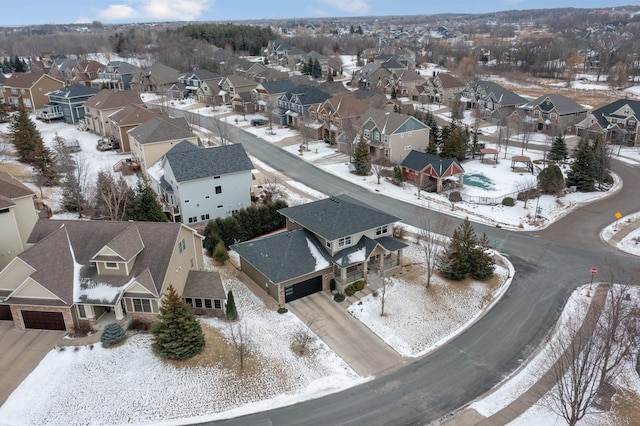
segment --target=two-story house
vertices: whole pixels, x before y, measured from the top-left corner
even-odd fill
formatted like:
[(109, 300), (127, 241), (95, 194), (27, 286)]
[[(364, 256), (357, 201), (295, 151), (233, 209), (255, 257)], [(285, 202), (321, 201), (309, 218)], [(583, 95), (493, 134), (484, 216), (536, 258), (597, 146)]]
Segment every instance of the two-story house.
[(45, 74), (17, 73), (13, 73), (10, 77), (5, 80), (2, 86), (4, 101), (8, 105), (17, 107), (21, 100), (26, 110), (35, 111), (45, 109), (49, 100), (47, 93), (60, 89), (64, 87), (64, 82)]
[(195, 145), (199, 144), (198, 137), (192, 132), (188, 123), (184, 117), (172, 118), (165, 118), (157, 116), (148, 120), (129, 131), (130, 150), (134, 159), (140, 166), (143, 173), (147, 173), (148, 168), (168, 152), (172, 147), (185, 140)]
[(49, 102), (46, 109), (37, 112), (37, 117), (42, 119), (49, 120), (57, 118), (64, 118), (64, 121), (69, 124), (75, 124), (85, 117), (85, 109), (84, 105), (87, 100), (101, 91), (98, 89), (79, 84), (73, 84), (46, 94), (49, 99)]
[(331, 144), (336, 144), (339, 135), (348, 127), (358, 128), (357, 120), (370, 108), (369, 104), (356, 98), (350, 91), (346, 93), (341, 93), (321, 103), (310, 106), (308, 113), (310, 120), (320, 123), (317, 129), (316, 139), (321, 139)]
[[(439, 104), (446, 103), (448, 99), (455, 99), (462, 91), (467, 86), (463, 81), (452, 75), (447, 73), (440, 73), (435, 76), (429, 78), (423, 88), (425, 93), (422, 93), (416, 90), (412, 92), (412, 99), (418, 101), (423, 104), (426, 103), (437, 103)], [(422, 96), (426, 96), (426, 98), (420, 97)]]
[(360, 119), (360, 133), (369, 147), (371, 159), (385, 158), (394, 163), (400, 163), (412, 150), (425, 151), (428, 145), (430, 131), (429, 127), (414, 117), (409, 115), (375, 109), (369, 109)]
[(0, 269), (4, 268), (13, 258), (27, 248), (27, 240), (38, 218), (38, 213), (35, 208), (33, 198), (35, 194), (25, 185), (6, 172), (0, 172), (0, 234), (3, 236), (0, 239)]
[[(474, 110), (478, 111), (483, 119), (492, 120), (495, 124), (499, 124), (493, 118), (497, 111), (505, 108), (513, 112), (520, 106), (526, 104), (527, 100), (515, 93), (494, 82), (485, 80), (477, 80), (470, 83), (459, 93), (454, 92), (448, 99), (450, 108), (459, 108)], [(501, 113), (502, 116), (509, 115), (503, 111)]]
[(183, 73), (175, 69), (159, 63), (154, 63), (149, 68), (142, 70), (139, 75), (134, 75), (130, 83), (132, 90), (136, 90), (140, 92), (150, 92), (165, 95), (169, 87), (178, 82), (179, 78)]
[(225, 77), (220, 76), (215, 78), (209, 79), (202, 81), (195, 93), (196, 98), (197, 97), (198, 101), (212, 106), (218, 105), (222, 105), (224, 102), (224, 93), (221, 88), (220, 84)]
[(179, 76), (177, 85), (173, 85), (171, 89), (176, 90), (183, 88), (187, 93), (183, 96), (173, 96), (174, 98), (179, 99), (190, 96), (196, 96), (196, 93), (204, 81), (209, 80), (218, 79), (222, 77), (208, 70), (198, 69), (191, 72)]
[(130, 104), (143, 105), (143, 102), (138, 92), (134, 91), (116, 91), (108, 89), (103, 89), (98, 93), (86, 100), (84, 104), (85, 113), (84, 122), (89, 130), (99, 135), (106, 136), (113, 136), (108, 132), (112, 131), (109, 122), (109, 116)]
[(241, 93), (248, 93), (256, 88), (257, 84), (254, 80), (250, 80), (239, 75), (231, 75), (221, 80), (220, 85), (221, 90), (220, 94), (224, 103), (231, 103), (231, 102), (235, 96)]
[(286, 231), (234, 245), (230, 247), (240, 255), (240, 269), (283, 307), (286, 303), (320, 291), (330, 291), (330, 280), (335, 279), (337, 291), (343, 291), (345, 286), (360, 280), (367, 282), (372, 271), (390, 276), (401, 267), (402, 251), (407, 245), (393, 238), (393, 225), (400, 219), (365, 204), (345, 194), (280, 210), (280, 214), (286, 217)]
[(640, 146), (639, 130), (640, 110), (640, 101), (629, 100), (625, 99), (618, 100), (598, 108), (587, 114), (586, 118), (580, 122), (576, 124), (576, 134), (582, 137), (586, 137), (591, 140), (598, 140), (614, 144), (633, 146)]
[(323, 102), (332, 96), (315, 87), (307, 85), (300, 85), (295, 87), (292, 91), (286, 93), (278, 99), (278, 108), (272, 111), (272, 115), (276, 123), (280, 125), (289, 125), (297, 127), (300, 117), (308, 115), (308, 111), (311, 105)]
[(108, 116), (108, 122), (111, 129), (107, 132), (111, 135), (120, 143), (120, 148), (122, 152), (127, 152), (131, 151), (128, 131), (154, 117), (158, 116), (167, 119), (169, 118), (168, 113), (163, 111), (159, 108), (151, 109), (143, 105), (134, 104), (130, 104)]
[(275, 81), (259, 83), (251, 92), (253, 101), (256, 107), (256, 111), (265, 112), (269, 112), (277, 107), (278, 99), (285, 94), (295, 89), (295, 85), (292, 80), (287, 79), (285, 80)]
[(165, 210), (173, 220), (191, 224), (228, 216), (251, 205), (252, 163), (241, 144), (224, 145), (210, 148), (199, 147), (187, 141), (183, 141), (174, 146), (158, 161), (147, 170), (153, 188), (156, 192)]
[(193, 306), (214, 313), (221, 313), (225, 302), (224, 289), (215, 273), (205, 272), (201, 236), (194, 230), (182, 224), (149, 222), (86, 221), (41, 220), (36, 223), (28, 241), (31, 247), (14, 258), (0, 273), (0, 306), (7, 306), (16, 328), (64, 330), (71, 332), (84, 325), (93, 326), (99, 321), (123, 321), (124, 317), (154, 319), (159, 312), (163, 297), (170, 285)]
[(91, 86), (102, 89), (123, 90), (131, 90), (131, 82), (134, 78), (139, 82), (142, 71), (139, 67), (124, 61), (110, 61), (98, 71), (97, 78), (91, 81)]
[(358, 70), (354, 72), (352, 79), (350, 83), (352, 87), (356, 87), (369, 89), (378, 88), (382, 89), (384, 79), (388, 78), (392, 73), (382, 65), (374, 63), (368, 63)]
[(533, 130), (549, 133), (555, 135), (566, 132), (575, 133), (575, 125), (585, 119), (587, 115), (587, 108), (564, 96), (559, 94), (545, 94), (534, 100), (527, 103), (519, 107), (533, 120), (535, 126)]

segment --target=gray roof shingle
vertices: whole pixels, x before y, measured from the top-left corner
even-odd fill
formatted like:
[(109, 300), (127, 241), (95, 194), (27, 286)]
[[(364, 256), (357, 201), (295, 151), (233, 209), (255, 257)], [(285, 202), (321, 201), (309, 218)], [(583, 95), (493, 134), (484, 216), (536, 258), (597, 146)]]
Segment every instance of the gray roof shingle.
[(135, 128), (129, 131), (129, 135), (133, 137), (137, 142), (142, 144), (149, 143), (186, 139), (194, 137), (189, 127), (188, 123), (184, 117), (170, 118), (154, 117), (141, 124)]
[(241, 144), (224, 145), (210, 148), (204, 148), (196, 146), (184, 140), (169, 150), (165, 156), (172, 170), (177, 182), (183, 182), (213, 176), (223, 175), (243, 171), (249, 171), (253, 169), (253, 165)]

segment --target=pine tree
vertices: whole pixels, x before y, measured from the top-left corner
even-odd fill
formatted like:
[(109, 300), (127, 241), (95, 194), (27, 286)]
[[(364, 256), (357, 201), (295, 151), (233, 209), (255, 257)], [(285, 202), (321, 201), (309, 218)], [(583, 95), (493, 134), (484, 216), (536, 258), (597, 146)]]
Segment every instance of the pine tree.
[(159, 317), (159, 321), (153, 324), (151, 331), (153, 338), (153, 342), (152, 347), (161, 357), (169, 359), (182, 360), (187, 359), (201, 352), (205, 345), (205, 340), (202, 329), (193, 312), (191, 307), (186, 304), (176, 292), (172, 285), (170, 285), (167, 294), (163, 297)]
[(130, 203), (126, 216), (127, 220), (154, 222), (166, 222), (167, 218), (162, 209), (155, 192), (151, 187), (148, 181), (141, 179), (137, 185), (135, 198)]
[(126, 334), (122, 327), (117, 323), (111, 323), (106, 325), (101, 336), (100, 340), (104, 348), (109, 347), (123, 340)]
[(466, 156), (466, 139), (461, 128), (455, 125), (449, 132), (448, 136), (443, 141), (440, 156), (444, 158), (456, 158), (461, 162)]
[(399, 165), (395, 165), (393, 169), (393, 181), (397, 183), (397, 184), (401, 184), (404, 180), (404, 175), (403, 177), (402, 171)]
[(363, 135), (360, 135), (360, 139), (356, 145), (355, 150), (353, 156), (353, 162), (356, 175), (365, 176), (370, 174), (371, 168), (371, 163), (370, 159), (369, 148), (364, 139)]
[(21, 60), (20, 59), (18, 55), (16, 55), (14, 61), (14, 68), (15, 72), (25, 72), (25, 67), (23, 61)]
[(593, 150), (587, 140), (581, 139), (576, 149), (575, 158), (571, 166), (566, 179), (567, 186), (574, 186), (581, 191), (592, 191), (594, 186), (596, 177), (596, 170)]
[(216, 245), (212, 256), (214, 260), (216, 260), (219, 264), (223, 264), (229, 259), (229, 255), (227, 250), (223, 242), (219, 241), (217, 245)]
[(234, 321), (238, 319), (238, 315), (233, 295), (232, 290), (229, 290), (227, 297), (227, 301), (225, 309), (226, 318), (231, 321)]
[(397, 99), (397, 93), (395, 87), (392, 87), (392, 90), (390, 95), (391, 97), (391, 99)]
[(30, 164), (34, 161), (36, 152), (43, 144), (42, 136), (31, 119), (21, 100), (17, 108), (17, 112), (12, 116), (9, 128), (9, 136), (16, 150), (18, 161)]
[(34, 148), (32, 165), (36, 172), (36, 176), (39, 186), (53, 186), (59, 183), (60, 175), (56, 153), (41, 143)]
[(311, 72), (313, 78), (318, 78), (322, 76), (322, 68), (320, 63), (319, 62), (318, 57), (313, 60)]
[(566, 143), (562, 135), (558, 135), (553, 141), (547, 158), (551, 161), (564, 161), (568, 156), (568, 151)]
[(455, 280), (461, 280), (466, 278), (470, 273), (474, 279), (488, 279), (493, 275), (494, 265), (493, 258), (489, 255), (488, 250), (490, 246), (488, 238), (485, 234), (479, 241), (476, 235), (475, 231), (468, 218), (466, 218), (455, 230), (448, 246), (439, 260), (438, 265), (440, 271), (444, 277)]
[(471, 275), (474, 279), (483, 280), (489, 279), (494, 275), (495, 263), (492, 256), (487, 252), (490, 248), (490, 242), (486, 234), (483, 235), (472, 252), (471, 265)]
[(65, 209), (70, 212), (75, 212), (79, 214), (79, 217), (82, 217), (83, 210), (86, 203), (82, 189), (74, 172), (72, 171), (67, 173), (63, 182), (62, 200), (62, 204)]
[(565, 187), (565, 182), (564, 177), (562, 171), (558, 165), (554, 164), (550, 164), (540, 172), (537, 179), (538, 181), (538, 188), (544, 192), (552, 194), (559, 195)]

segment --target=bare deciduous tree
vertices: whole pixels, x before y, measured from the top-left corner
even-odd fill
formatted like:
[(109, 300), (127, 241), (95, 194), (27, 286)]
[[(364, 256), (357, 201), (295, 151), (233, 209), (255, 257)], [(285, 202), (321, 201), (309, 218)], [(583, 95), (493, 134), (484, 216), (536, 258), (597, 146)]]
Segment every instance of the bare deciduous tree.
[(4, 133), (0, 133), (0, 164), (6, 162), (14, 156), (14, 152), (13, 145)]
[(420, 229), (417, 237), (418, 243), (422, 248), (425, 259), (426, 274), (427, 282), (426, 286), (429, 287), (433, 276), (441, 259), (447, 237), (451, 232), (452, 225), (448, 217), (434, 212), (430, 210), (417, 210), (419, 225)]
[(277, 177), (266, 177), (262, 184), (262, 199), (264, 204), (269, 204), (277, 200), (284, 200), (287, 198), (285, 189)]
[(124, 220), (128, 202), (133, 196), (133, 191), (121, 175), (118, 180), (107, 170), (103, 170), (98, 173), (93, 205), (94, 205), (95, 213), (98, 217), (107, 217), (109, 220), (118, 221)]
[(386, 157), (380, 157), (372, 161), (371, 168), (377, 179), (377, 183), (380, 184), (380, 179), (384, 171), (389, 169), (393, 167), (394, 163)]
[(524, 208), (527, 208), (528, 201), (538, 195), (536, 189), (538, 184), (536, 177), (526, 179), (522, 179), (515, 182), (514, 186), (517, 193), (517, 198), (524, 201)]
[(291, 349), (299, 354), (303, 354), (307, 352), (308, 347), (316, 338), (315, 334), (311, 331), (311, 327), (315, 320), (314, 317), (307, 325), (301, 324), (295, 329), (292, 335), (292, 340)]
[(235, 347), (240, 365), (239, 366), (241, 371), (244, 367), (244, 362), (246, 357), (250, 354), (251, 337), (245, 321), (240, 321), (238, 322), (229, 322), (228, 325), (229, 333), (233, 346)]
[(212, 118), (213, 126), (216, 134), (219, 140), (221, 145), (225, 145), (229, 144), (229, 124), (223, 119)]

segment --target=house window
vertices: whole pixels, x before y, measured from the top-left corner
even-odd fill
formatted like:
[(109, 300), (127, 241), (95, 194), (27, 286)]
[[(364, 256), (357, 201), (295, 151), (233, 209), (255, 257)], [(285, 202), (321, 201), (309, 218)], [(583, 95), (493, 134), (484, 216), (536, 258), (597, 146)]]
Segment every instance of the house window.
[(210, 199), (210, 196), (206, 195), (208, 196), (205, 196), (205, 199)]
[(370, 131), (368, 130), (364, 130), (364, 136), (365, 138), (369, 138), (370, 136)]
[(293, 286), (289, 286), (285, 287), (285, 297), (294, 295), (293, 294)]
[(326, 246), (327, 248), (331, 248), (331, 243), (330, 241), (326, 241)]
[(188, 200), (183, 201), (186, 203), (187, 203), (191, 202)]
[(204, 299), (204, 307), (208, 309), (211, 309), (212, 307), (212, 303), (211, 299)]
[(179, 253), (182, 254), (186, 249), (186, 242), (184, 238), (181, 240), (180, 241), (178, 246), (179, 250)]
[(222, 192), (222, 187), (220, 186), (216, 186), (215, 189), (215, 194), (221, 194)]
[(629, 120), (627, 123), (627, 127), (632, 129), (636, 127), (636, 121), (632, 120)]
[(540, 116), (540, 112), (539, 110), (535, 110), (534, 113), (534, 117), (538, 117)]
[(190, 218), (190, 220), (192, 223), (196, 223), (197, 221), (197, 216)]
[(201, 220), (207, 220), (211, 217), (210, 216), (209, 214), (204, 214), (202, 215), (201, 216)]
[(237, 214), (238, 212), (238, 210), (232, 210), (231, 213), (233, 215)]
[(21, 95), (25, 95), (26, 93), (25, 89), (20, 89), (20, 91)]
[(184, 300), (187, 305), (192, 306), (193, 306), (193, 299), (191, 298), (185, 298)]
[(78, 314), (80, 319), (86, 319), (87, 317), (86, 313), (85, 306), (81, 304), (78, 304), (77, 307)]
[(193, 223), (193, 218), (191, 217), (189, 217), (188, 220), (189, 223)]
[(115, 262), (105, 262), (105, 268), (108, 269), (118, 269), (118, 264)]
[(150, 300), (148, 299), (132, 298), (134, 310), (136, 312), (144, 312), (151, 313), (152, 311)]
[(378, 141), (380, 141), (380, 134), (379, 132), (375, 132), (374, 137), (375, 135), (375, 140)]
[(13, 95), (17, 95), (18, 94), (18, 90), (16, 88), (12, 88), (11, 91), (11, 92)]
[(389, 136), (387, 135), (384, 136), (384, 141), (385, 143), (389, 142)]
[(25, 99), (27, 98), (23, 99), (24, 103), (24, 106), (28, 108), (31, 108), (32, 105), (30, 99)]
[(385, 157), (389, 157), (389, 149), (385, 149), (384, 153)]
[(222, 305), (221, 300), (216, 299), (212, 302), (214, 302), (214, 308), (217, 309), (222, 309)]
[(194, 269), (195, 265), (194, 258), (192, 258), (194, 257), (190, 258), (190, 268), (193, 269)]
[(325, 121), (327, 121), (327, 114), (323, 114), (322, 116), (322, 120)]
[(387, 234), (388, 230), (388, 226), (386, 225), (384, 226), (382, 226), (375, 229), (375, 235), (378, 236), (382, 235)]
[(195, 301), (195, 307), (197, 308), (201, 308), (203, 307), (203, 303), (202, 299), (198, 298), (196, 298)]
[(550, 115), (550, 119), (552, 120), (556, 120), (558, 119), (558, 115), (555, 113), (551, 113)]
[(351, 245), (351, 236), (347, 236), (349, 237), (340, 238), (338, 241), (338, 247), (343, 247)]
[(217, 208), (223, 208), (223, 205), (218, 205)]

